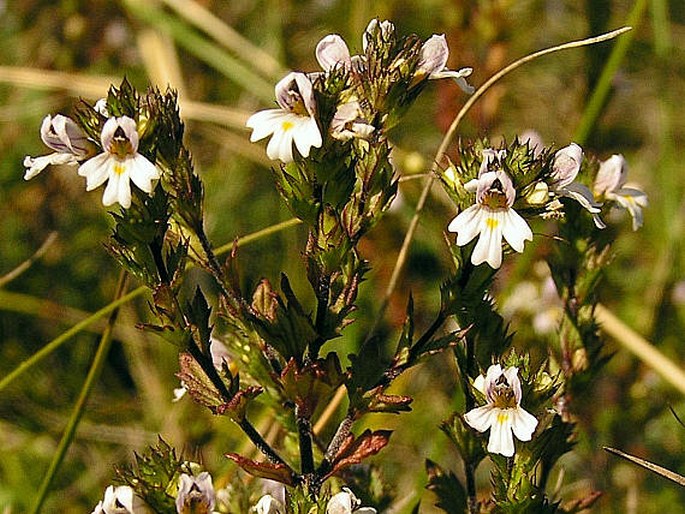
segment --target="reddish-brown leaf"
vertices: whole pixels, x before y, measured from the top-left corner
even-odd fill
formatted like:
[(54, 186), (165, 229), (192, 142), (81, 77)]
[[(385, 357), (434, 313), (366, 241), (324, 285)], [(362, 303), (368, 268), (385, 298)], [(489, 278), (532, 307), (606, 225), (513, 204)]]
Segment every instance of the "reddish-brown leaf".
[(268, 462), (258, 462), (234, 453), (229, 453), (224, 455), (234, 462), (245, 471), (256, 477), (269, 479), (291, 486), (295, 486), (295, 473), (286, 464), (276, 464)]
[(333, 460), (330, 473), (327, 476), (335, 474), (341, 470), (350, 466), (361, 462), (365, 459), (377, 453), (388, 444), (390, 436), (393, 432), (386, 430), (381, 430), (372, 432), (368, 429), (356, 438), (350, 433)]

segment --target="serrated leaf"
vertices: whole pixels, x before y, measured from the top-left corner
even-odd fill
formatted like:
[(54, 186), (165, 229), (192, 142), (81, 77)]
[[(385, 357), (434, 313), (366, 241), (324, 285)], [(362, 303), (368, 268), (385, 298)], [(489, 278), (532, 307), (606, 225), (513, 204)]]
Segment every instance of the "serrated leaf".
[(331, 462), (331, 470), (326, 476), (331, 476), (348, 467), (360, 463), (367, 458), (378, 453), (388, 444), (392, 431), (382, 430), (372, 432), (371, 430), (367, 429), (358, 437), (350, 433)]
[(267, 462), (258, 462), (235, 453), (228, 453), (224, 455), (237, 464), (241, 469), (254, 476), (276, 481), (289, 486), (293, 486), (296, 484), (294, 474), (290, 468), (284, 464), (278, 464)]
[(467, 494), (463, 486), (457, 477), (451, 472), (446, 472), (437, 464), (427, 458), (425, 466), (428, 476), (428, 483), (425, 487), (437, 496), (438, 500), (435, 504), (437, 507), (449, 514), (464, 514), (467, 510)]

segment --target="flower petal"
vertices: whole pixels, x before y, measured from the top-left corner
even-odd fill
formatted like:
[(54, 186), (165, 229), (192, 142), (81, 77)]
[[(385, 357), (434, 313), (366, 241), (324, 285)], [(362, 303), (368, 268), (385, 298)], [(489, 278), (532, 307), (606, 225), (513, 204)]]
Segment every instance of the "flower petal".
[(525, 220), (513, 209), (504, 210), (502, 217), (502, 234), (512, 249), (520, 253), (524, 250), (524, 241), (528, 240), (532, 240), (533, 236), (531, 229)]
[(129, 208), (131, 203), (131, 196), (129, 170), (123, 165), (119, 167), (116, 163), (112, 169), (103, 196), (102, 201), (104, 206), (110, 206), (118, 202), (123, 208)]
[(516, 409), (511, 409), (511, 427), (515, 436), (522, 441), (530, 441), (535, 430), (538, 424), (538, 420), (531, 414), (521, 407), (517, 407)]
[(113, 163), (114, 158), (107, 153), (102, 153), (85, 162), (78, 168), (78, 175), (86, 178), (87, 183), (86, 190), (90, 191), (100, 186), (107, 180)]
[(457, 238), (456, 245), (463, 246), (467, 244), (475, 238), (480, 233), (481, 227), (482, 208), (477, 205), (473, 205), (460, 213), (451, 221), (447, 228), (448, 232), (457, 232)]
[(158, 179), (160, 175), (158, 168), (144, 156), (140, 154), (136, 154), (135, 157), (126, 159), (125, 165), (128, 169), (130, 180), (139, 188), (143, 191), (149, 194), (152, 192), (152, 180)]
[(507, 457), (514, 456), (515, 449), (512, 432), (512, 409), (494, 409), (496, 412), (495, 419), (491, 427), (489, 440), (487, 448), (488, 452), (500, 454)]
[(475, 408), (464, 414), (464, 419), (469, 426), (480, 432), (486, 432), (496, 420), (497, 412), (500, 409), (496, 409), (489, 405), (479, 407)]
[(334, 69), (338, 64), (348, 69), (351, 67), (351, 56), (347, 45), (343, 39), (337, 34), (331, 34), (326, 36), (317, 44), (315, 53), (317, 60), (322, 68), (326, 71)]
[(499, 268), (502, 260), (502, 230), (504, 222), (503, 211), (492, 211), (488, 209), (483, 209), (484, 213), (480, 223), (481, 230), (480, 236), (471, 256), (471, 261), (475, 266), (486, 262), (494, 269)]

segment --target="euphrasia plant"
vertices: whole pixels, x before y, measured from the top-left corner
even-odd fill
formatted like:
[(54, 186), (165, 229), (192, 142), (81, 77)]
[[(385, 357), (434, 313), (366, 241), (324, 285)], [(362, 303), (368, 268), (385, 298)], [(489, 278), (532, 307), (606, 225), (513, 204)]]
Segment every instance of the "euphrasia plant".
[[(265, 277), (251, 288), (241, 287), (238, 246), (221, 262), (205, 232), (202, 181), (194, 170), (174, 92), (154, 90), (141, 95), (125, 81), (94, 105), (79, 103), (73, 119), (60, 115), (45, 117), (40, 136), (53, 154), (24, 160), (29, 180), (51, 164), (74, 166), (90, 191), (105, 185), (102, 201), (105, 206), (120, 205), (107, 248), (124, 269), (149, 288), (155, 322), (144, 327), (178, 345), (180, 390), (216, 415), (229, 417), (263, 454), (259, 461), (233, 452), (226, 455), (248, 474), (283, 484), (277, 496), (235, 486), (232, 494), (214, 488), (212, 477), (196, 463), (185, 460), (163, 441), (118, 473), (119, 486), (109, 486), (94, 513), (145, 512), (372, 513), (389, 503), (374, 467), (358, 466), (389, 444), (390, 430), (354, 430), (358, 422), (372, 413), (409, 411), (413, 398), (388, 392), (397, 377), (434, 353), (449, 351), (455, 356), (465, 407), (441, 426), (462, 456), (464, 480), (428, 461), (429, 488), (437, 493), (439, 506), (448, 512), (574, 512), (593, 500), (563, 509), (546, 495), (546, 482), (557, 459), (572, 447), (574, 398), (606, 359), (593, 317), (594, 287), (609, 256), (608, 242), (601, 234), (603, 206), (613, 202), (628, 209), (639, 227), (645, 195), (625, 185), (625, 162), (618, 155), (599, 165), (584, 160), (581, 147), (574, 144), (555, 150), (526, 139), (492, 148), (486, 140), (460, 144), (458, 159), (437, 174), (459, 213), (446, 227), (455, 270), (441, 287), (442, 301), (431, 325), (422, 332), (415, 330), (412, 299), (392, 357), (383, 359), (379, 347), (387, 344), (371, 331), (345, 365), (336, 345), (357, 306), (358, 290), (370, 266), (358, 243), (380, 219), (397, 194), (399, 176), (392, 164), (388, 130), (396, 125), (432, 79), (453, 79), (467, 94), (474, 91), (466, 81), (471, 69), (447, 70), (448, 50), (444, 35), (399, 37), (392, 22), (372, 20), (362, 37), (362, 52), (354, 56), (339, 35), (328, 35), (315, 48), (322, 72), (291, 72), (275, 86), (276, 108), (257, 112), (247, 122), (253, 142), (269, 138), (265, 152), (276, 162), (271, 173), (283, 201), (308, 232), (301, 254), (314, 301), (311, 306), (297, 295), (285, 273), (276, 282)], [(548, 358), (535, 360), (513, 348), (514, 338), (493, 300), (493, 283), (505, 257), (535, 241), (533, 229), (553, 235), (556, 249), (545, 256), (563, 308), (560, 345)], [(249, 407), (256, 403), (269, 406), (295, 443), (273, 447), (249, 421)], [(492, 494), (488, 500), (478, 500), (474, 469), (488, 456), (492, 462)], [(183, 290), (189, 266), (202, 267), (214, 280), (212, 293), (197, 287), (189, 297)], [(334, 430), (313, 429), (325, 407), (338, 402), (342, 391), (347, 405)]]

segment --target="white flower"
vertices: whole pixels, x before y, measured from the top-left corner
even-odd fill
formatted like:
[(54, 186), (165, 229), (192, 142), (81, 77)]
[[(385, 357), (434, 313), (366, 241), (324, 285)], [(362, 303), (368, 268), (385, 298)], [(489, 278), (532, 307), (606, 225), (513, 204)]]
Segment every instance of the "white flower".
[(359, 507), (360, 503), (361, 503), (350, 489), (343, 487), (343, 491), (334, 495), (329, 501), (326, 508), (326, 514), (352, 514), (353, 512), (359, 514), (376, 514), (376, 509), (369, 507)]
[(422, 45), (419, 62), (416, 71), (416, 75), (420, 78), (428, 74), (428, 79), (435, 79), (450, 78), (454, 79), (461, 89), (468, 93), (473, 93), (474, 88), (468, 84), (465, 78), (473, 72), (472, 68), (467, 67), (457, 70), (449, 70), (446, 66), (449, 54), (446, 38), (444, 34), (439, 35), (435, 34)]
[(352, 100), (338, 105), (330, 126), (332, 137), (342, 141), (346, 141), (355, 138), (365, 139), (369, 138), (376, 128), (365, 122), (359, 101)]
[(121, 486), (115, 487), (110, 485), (105, 489), (104, 499), (97, 504), (92, 514), (135, 514), (142, 511), (138, 501), (134, 497), (133, 490), (128, 486)]
[(90, 191), (108, 181), (102, 200), (105, 207), (118, 203), (125, 208), (131, 207), (131, 193), (130, 180), (143, 191), (149, 194), (152, 190), (152, 181), (159, 178), (159, 171), (147, 158), (137, 152), (139, 139), (135, 121), (127, 116), (109, 118), (104, 125), (101, 134), (101, 141), (104, 152), (88, 160), (79, 167), (78, 174), (86, 178), (86, 190)]
[(23, 179), (28, 180), (36, 176), (49, 165), (77, 165), (79, 161), (87, 157), (89, 144), (86, 136), (73, 120), (59, 114), (53, 117), (49, 114), (44, 118), (40, 130), (41, 138), (45, 144), (55, 152), (46, 156), (34, 157), (26, 156), (22, 164), (27, 168)]
[(583, 158), (583, 152), (581, 147), (574, 142), (569, 145), (559, 150), (555, 154), (552, 169), (550, 188), (552, 192), (559, 196), (563, 196), (571, 198), (576, 201), (584, 208), (594, 215), (593, 218), (598, 228), (605, 228), (605, 224), (601, 220), (598, 215), (601, 211), (601, 205), (595, 202), (593, 194), (587, 186), (574, 181), (580, 169)]
[(515, 450), (512, 432), (520, 441), (530, 441), (538, 423), (537, 419), (520, 406), (522, 393), (520, 381), (518, 375), (518, 367), (509, 367), (504, 370), (497, 364), (489, 367), (484, 378), (481, 374), (474, 382), (474, 387), (480, 391), (486, 396), (487, 404), (483, 406), (472, 409), (464, 415), (465, 421), (472, 427), (480, 432), (490, 430), (490, 434), (487, 449), (490, 453), (495, 453), (510, 457), (514, 455)]
[(253, 509), (256, 514), (283, 514), (284, 510), (282, 504), (272, 496), (268, 494), (262, 496), (256, 505)]
[(271, 109), (258, 112), (252, 115), (245, 124), (254, 131), (249, 139), (254, 142), (271, 135), (271, 139), (267, 146), (267, 156), (273, 160), (278, 159), (285, 163), (294, 161), (292, 147), (294, 142), (302, 157), (308, 157), (311, 147), (320, 147), (322, 143), (322, 137), (316, 121), (316, 108), (312, 83), (305, 74), (297, 72), (291, 72), (278, 83), (275, 89), (277, 102), (281, 109)]
[(634, 231), (642, 226), (643, 221), (642, 208), (647, 207), (648, 201), (646, 194), (638, 189), (630, 187), (625, 187), (627, 172), (627, 164), (623, 156), (614, 154), (607, 160), (601, 163), (594, 185), (594, 192), (598, 197), (603, 198), (617, 202), (620, 206), (628, 210), (632, 218), (632, 225)]
[(468, 190), (476, 189), (476, 204), (466, 209), (453, 219), (448, 226), (448, 231), (457, 233), (457, 246), (463, 246), (470, 243), (476, 236), (480, 236), (471, 256), (471, 262), (476, 265), (486, 262), (493, 268), (500, 268), (502, 257), (502, 237), (504, 237), (511, 248), (518, 252), (523, 252), (525, 240), (532, 240), (532, 232), (526, 221), (512, 208), (516, 193), (510, 178), (504, 171), (484, 171), (480, 176), (465, 185)]
[(176, 499), (176, 510), (178, 514), (211, 514), (215, 506), (215, 494), (211, 475), (205, 471), (196, 476), (192, 476), (185, 473), (181, 474), (179, 480), (179, 487)]

